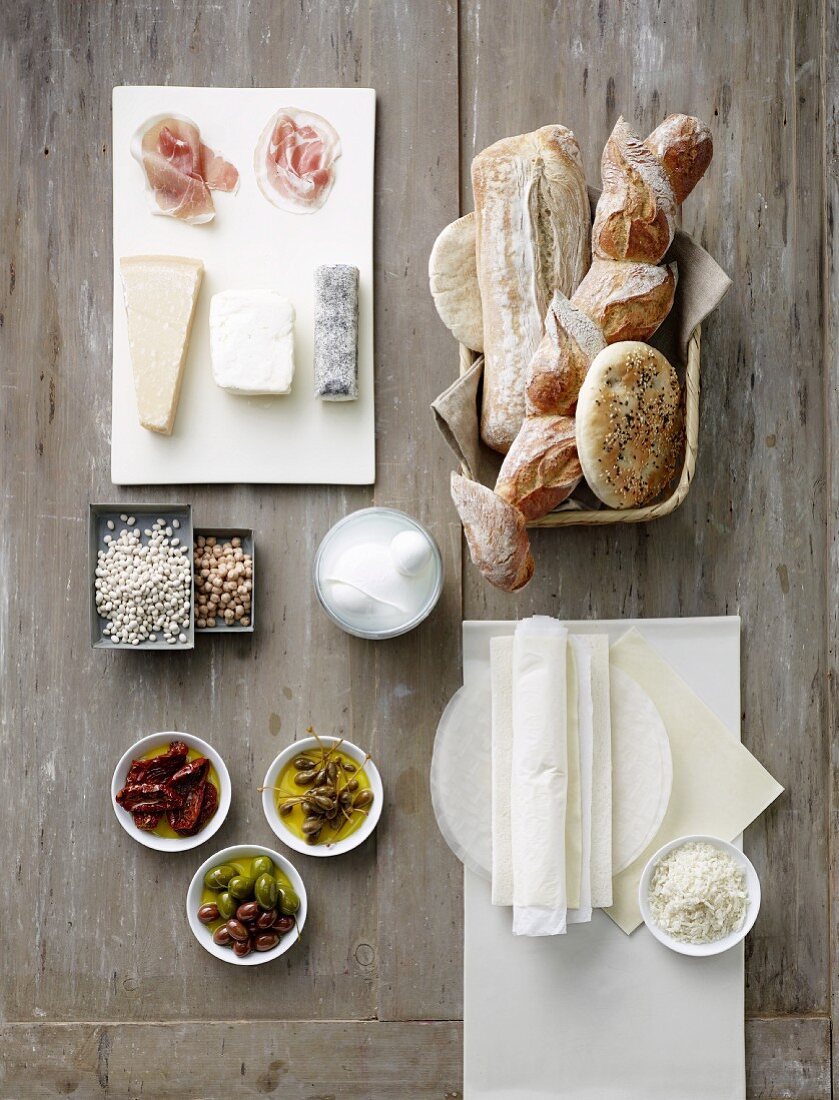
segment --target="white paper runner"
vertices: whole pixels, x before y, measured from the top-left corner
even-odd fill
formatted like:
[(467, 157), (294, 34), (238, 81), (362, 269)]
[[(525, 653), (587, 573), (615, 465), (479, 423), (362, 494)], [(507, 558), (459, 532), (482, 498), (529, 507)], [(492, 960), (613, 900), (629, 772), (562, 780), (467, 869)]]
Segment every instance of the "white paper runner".
[[(464, 1050), (464, 1100), (743, 1100), (745, 1093), (742, 945), (723, 955), (703, 960), (680, 956), (662, 947), (643, 927), (628, 938), (601, 912), (595, 912), (591, 923), (571, 929), (566, 937), (531, 939), (511, 936), (508, 911), (491, 906), (489, 884), (469, 870), (465, 872)], [(612, 642), (634, 625), (737, 736), (740, 729), (739, 618), (718, 618), (686, 620), (639, 620), (567, 625), (573, 630), (608, 630)], [(464, 677), (487, 659), (493, 623), (465, 623), (464, 628)]]

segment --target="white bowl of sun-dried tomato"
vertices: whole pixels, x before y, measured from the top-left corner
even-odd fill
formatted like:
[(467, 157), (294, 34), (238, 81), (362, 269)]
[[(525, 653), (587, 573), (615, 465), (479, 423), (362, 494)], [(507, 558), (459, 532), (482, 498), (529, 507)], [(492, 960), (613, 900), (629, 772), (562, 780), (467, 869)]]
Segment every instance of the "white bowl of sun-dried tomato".
[(111, 800), (117, 819), (128, 834), (144, 846), (161, 851), (172, 852), (192, 849), (210, 839), (223, 824), (231, 804), (231, 783), (227, 768), (222, 758), (212, 746), (194, 735), (172, 731), (152, 734), (141, 739), (129, 748), (116, 766), (111, 783)]

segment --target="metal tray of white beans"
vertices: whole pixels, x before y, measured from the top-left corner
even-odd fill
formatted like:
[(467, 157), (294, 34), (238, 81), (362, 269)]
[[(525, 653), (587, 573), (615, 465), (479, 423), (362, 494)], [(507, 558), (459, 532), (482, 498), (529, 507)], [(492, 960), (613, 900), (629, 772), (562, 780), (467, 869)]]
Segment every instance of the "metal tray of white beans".
[[(203, 635), (253, 633), (255, 620), (255, 543), (252, 529), (227, 527), (203, 528), (194, 529), (194, 551), (193, 568), (196, 617), (196, 634)], [(212, 605), (218, 609), (215, 616), (209, 616), (205, 611), (207, 604), (198, 601), (205, 597), (209, 602), (214, 596), (217, 602)], [(202, 561), (208, 557), (215, 558), (220, 562), (218, 570), (214, 565), (203, 566)], [(221, 557), (208, 552), (222, 546)], [(235, 570), (237, 575), (231, 579), (230, 570)], [(202, 622), (215, 624), (201, 626)]]
[(193, 531), (191, 506), (187, 504), (132, 504), (121, 502), (93, 504), (89, 507), (90, 628), (92, 647), (102, 649), (185, 650), (194, 648)]

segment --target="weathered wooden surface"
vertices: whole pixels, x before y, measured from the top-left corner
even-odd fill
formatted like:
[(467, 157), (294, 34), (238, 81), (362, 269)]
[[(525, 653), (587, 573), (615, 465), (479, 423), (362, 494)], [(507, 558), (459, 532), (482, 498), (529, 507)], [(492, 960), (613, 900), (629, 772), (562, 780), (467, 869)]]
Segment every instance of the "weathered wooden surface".
[(751, 1018), (746, 1020), (746, 1057), (749, 1100), (831, 1100), (831, 1023), (828, 1017), (802, 1017), (787, 1016)]
[[(28, 1023), (0, 1025), (0, 1089), (3, 1096), (25, 1096), (29, 1100), (66, 1095), (82, 1100), (106, 1095), (113, 1100), (129, 1100), (153, 1085), (155, 1100), (194, 1100), (196, 1095), (213, 1098), (233, 1095), (242, 1098), (276, 1095), (291, 1100), (460, 1100), (462, 1027), (456, 1023), (335, 1022), (330, 1024), (271, 1020), (258, 1027), (243, 1021), (163, 1024), (70, 1024)], [(830, 1100), (830, 1023), (827, 1018), (756, 1018), (747, 1021), (746, 1038), (749, 1078), (748, 1100)], [(179, 1052), (200, 1050), (203, 1062), (197, 1066), (191, 1058), (170, 1059), (174, 1044)], [(167, 1074), (152, 1077), (147, 1067), (167, 1065)]]
[[(19, 792), (3, 825), (19, 864), (9, 929), (21, 946), (2, 960), (2, 998), (7, 1019), (324, 1018), (446, 1019), (460, 1015), (459, 869), (435, 828), (426, 786), (435, 720), (458, 680), (459, 538), (443, 491), (447, 472), (426, 407), (445, 381), (447, 337), (435, 323), (421, 261), (439, 224), (457, 215), (457, 160), (438, 153), (457, 144), (456, 8), (446, 5), (187, 3), (83, 4), (60, 2), (3, 6), (4, 117), (3, 226), (8, 255), (3, 304), (6, 601), (4, 708), (7, 788)], [(110, 90), (118, 82), (372, 86), (379, 90), (376, 299), (379, 462), (377, 491), (230, 487), (121, 492), (121, 499), (191, 499), (198, 523), (252, 525), (259, 545), (259, 630), (253, 638), (200, 639), (193, 654), (153, 655), (92, 652), (85, 643), (87, 501), (115, 497), (109, 482)], [(183, 923), (183, 892), (204, 851), (168, 859), (137, 846), (115, 826), (108, 795), (111, 768), (128, 743), (153, 729), (187, 729), (208, 736), (228, 760), (235, 794), (232, 811), (213, 848), (240, 838), (272, 842), (255, 790), (272, 757), (311, 722), (320, 731), (338, 728), (376, 753), (389, 799), (376, 840), (341, 861), (301, 860), (313, 903), (305, 943), (270, 972), (231, 972), (198, 948)], [(443, 602), (430, 621), (409, 637), (381, 646), (350, 638), (332, 626), (314, 599), (309, 575), (313, 548), (335, 519), (372, 501), (399, 506), (427, 521), (442, 545), (448, 579)]]
[[(77, 1100), (107, 1096), (111, 1100), (127, 1100), (144, 1095), (159, 1100), (221, 1100), (224, 1096), (244, 1100), (269, 1096), (296, 1100), (460, 1100), (460, 1025), (456, 1023), (343, 1022), (329, 1025), (273, 1020), (260, 1027), (246, 1022), (155, 1024), (17, 1024), (0, 1026), (3, 1057), (0, 1061), (0, 1095), (37, 1100), (68, 1095)], [(179, 1052), (201, 1050), (200, 1064), (187, 1057), (172, 1058), (173, 1049)], [(165, 1071), (151, 1077), (149, 1066), (165, 1067)]]
[[(680, 5), (486, 0), (124, 0), (112, 3), (27, 0), (0, 6), (2, 278), (0, 288), (3, 504), (0, 519), (0, 695), (6, 885), (0, 976), (0, 1096), (110, 1096), (192, 1097), (207, 1058), (219, 1065), (218, 1094), (358, 1098), (457, 1096), (460, 1057), (461, 967), (460, 872), (434, 827), (426, 786), (435, 720), (458, 680), (458, 620), (545, 611), (572, 617), (740, 612), (744, 620), (744, 739), (789, 791), (746, 837), (764, 884), (763, 912), (748, 952), (748, 1013), (773, 1017), (748, 1021), (748, 1073), (752, 1097), (828, 1098), (830, 1011), (838, 1012), (839, 948), (830, 938), (828, 862), (837, 891), (837, 705), (839, 524), (837, 283), (832, 239), (837, 207), (835, 13), (830, 2), (691, 0)], [(255, 637), (201, 640), (193, 655), (96, 654), (87, 649), (85, 527), (87, 501), (114, 497), (109, 481), (110, 385), (110, 94), (114, 83), (374, 86), (378, 93), (376, 249), (377, 490), (224, 487), (122, 492), (123, 499), (192, 500), (198, 523), (254, 526), (259, 544), (259, 629)], [(535, 532), (538, 577), (518, 600), (489, 591), (460, 560), (460, 534), (446, 493), (450, 456), (436, 436), (426, 405), (458, 368), (455, 347), (437, 320), (425, 288), (426, 258), (437, 229), (471, 205), (468, 166), (473, 152), (495, 138), (559, 118), (581, 135), (590, 180), (609, 129), (621, 111), (645, 130), (671, 110), (691, 110), (713, 123), (716, 150), (711, 172), (685, 207), (685, 221), (734, 278), (734, 288), (703, 334), (703, 398), (698, 475), (684, 507), (650, 527)], [(311, 722), (372, 746), (384, 774), (388, 803), (375, 841), (339, 861), (304, 861), (312, 906), (305, 944), (267, 972), (234, 972), (200, 951), (183, 924), (183, 892), (204, 850), (169, 860), (136, 846), (115, 825), (107, 794), (112, 766), (128, 742), (148, 730), (178, 728), (209, 736), (228, 760), (235, 791), (230, 819), (205, 852), (237, 839), (272, 842), (254, 791), (274, 754)], [(341, 635), (317, 608), (308, 580), (312, 548), (334, 519), (373, 500), (403, 508), (428, 522), (443, 548), (448, 579), (441, 607), (416, 634), (380, 647)]]

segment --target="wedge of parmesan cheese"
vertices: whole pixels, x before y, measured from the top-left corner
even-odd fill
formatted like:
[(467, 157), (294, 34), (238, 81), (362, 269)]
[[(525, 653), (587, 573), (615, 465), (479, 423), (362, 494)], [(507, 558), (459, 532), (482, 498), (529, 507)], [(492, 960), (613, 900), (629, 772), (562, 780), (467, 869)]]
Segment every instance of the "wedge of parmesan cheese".
[(129, 344), (140, 424), (146, 429), (171, 436), (176, 414), (195, 307), (203, 276), (203, 263), (197, 259), (173, 256), (133, 256), (120, 259), (120, 267), (127, 315)]

